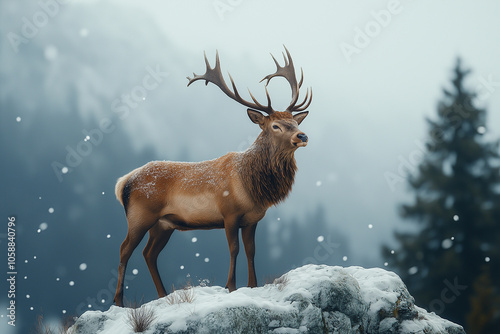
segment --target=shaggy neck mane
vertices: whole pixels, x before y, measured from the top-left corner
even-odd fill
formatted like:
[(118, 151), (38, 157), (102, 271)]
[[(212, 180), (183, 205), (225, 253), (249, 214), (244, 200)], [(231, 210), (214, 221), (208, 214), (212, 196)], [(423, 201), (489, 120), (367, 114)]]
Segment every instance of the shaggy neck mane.
[(243, 181), (254, 202), (267, 207), (277, 204), (286, 198), (291, 190), (294, 180), (295, 173), (297, 169), (293, 150), (289, 150), (285, 151), (275, 146), (268, 135), (261, 133), (257, 139), (248, 150), (242, 153), (242, 165), (240, 170)]

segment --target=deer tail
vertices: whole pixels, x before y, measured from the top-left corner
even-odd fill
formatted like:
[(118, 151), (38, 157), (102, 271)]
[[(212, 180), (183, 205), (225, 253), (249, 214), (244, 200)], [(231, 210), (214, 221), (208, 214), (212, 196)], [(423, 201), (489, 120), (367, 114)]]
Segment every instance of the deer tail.
[(140, 168), (138, 168), (123, 176), (118, 179), (115, 188), (115, 194), (118, 201), (124, 206), (125, 210), (127, 210), (128, 201), (130, 194), (130, 183), (128, 182), (132, 175), (136, 173)]

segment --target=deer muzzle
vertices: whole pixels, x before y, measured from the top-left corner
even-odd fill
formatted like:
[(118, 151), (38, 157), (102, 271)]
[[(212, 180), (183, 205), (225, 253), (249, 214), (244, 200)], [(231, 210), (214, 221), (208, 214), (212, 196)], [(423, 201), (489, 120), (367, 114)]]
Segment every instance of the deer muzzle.
[(292, 141), (293, 145), (297, 147), (304, 147), (307, 145), (308, 139), (307, 135), (304, 133), (298, 133)]

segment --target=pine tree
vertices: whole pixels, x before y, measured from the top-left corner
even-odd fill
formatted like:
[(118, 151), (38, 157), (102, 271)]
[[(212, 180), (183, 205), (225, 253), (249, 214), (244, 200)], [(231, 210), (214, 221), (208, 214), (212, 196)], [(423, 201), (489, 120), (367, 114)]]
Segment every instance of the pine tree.
[[(401, 205), (400, 212), (402, 217), (418, 224), (417, 232), (395, 232), (400, 248), (393, 251), (384, 246), (383, 255), (387, 262), (399, 272), (418, 304), (444, 317), (466, 326), (467, 316), (472, 310), (472, 303), (478, 292), (474, 287), (482, 273), (482, 267), (487, 265), (491, 280), (491, 293), (499, 296), (500, 282), (500, 186), (499, 142), (486, 142), (484, 135), (486, 131), (486, 111), (475, 106), (476, 94), (464, 87), (464, 80), (470, 71), (463, 69), (459, 58), (453, 72), (452, 89), (443, 89), (444, 97), (438, 104), (436, 120), (427, 119), (429, 127), (429, 138), (426, 144), (426, 151), (417, 173), (408, 176), (408, 183), (415, 196), (414, 203)], [(500, 309), (489, 313), (488, 319), (480, 321), (492, 324), (498, 322)], [(470, 323), (468, 327), (472, 329), (476, 324)]]
[(474, 292), (470, 299), (471, 305), (471, 309), (467, 317), (467, 323), (469, 326), (468, 334), (493, 333), (498, 333), (500, 328), (500, 319), (494, 314), (500, 310), (500, 298), (496, 292), (495, 294), (495, 288), (490, 276), (489, 267), (485, 267), (482, 275), (478, 276), (473, 286)]

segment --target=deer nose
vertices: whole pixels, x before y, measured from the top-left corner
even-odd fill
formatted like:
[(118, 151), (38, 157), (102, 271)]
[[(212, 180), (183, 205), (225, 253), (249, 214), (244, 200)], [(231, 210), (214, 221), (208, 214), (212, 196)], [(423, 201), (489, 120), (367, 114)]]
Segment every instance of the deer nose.
[(307, 142), (308, 140), (308, 139), (307, 135), (303, 133), (299, 133), (298, 135), (297, 133), (297, 137), (303, 142)]

